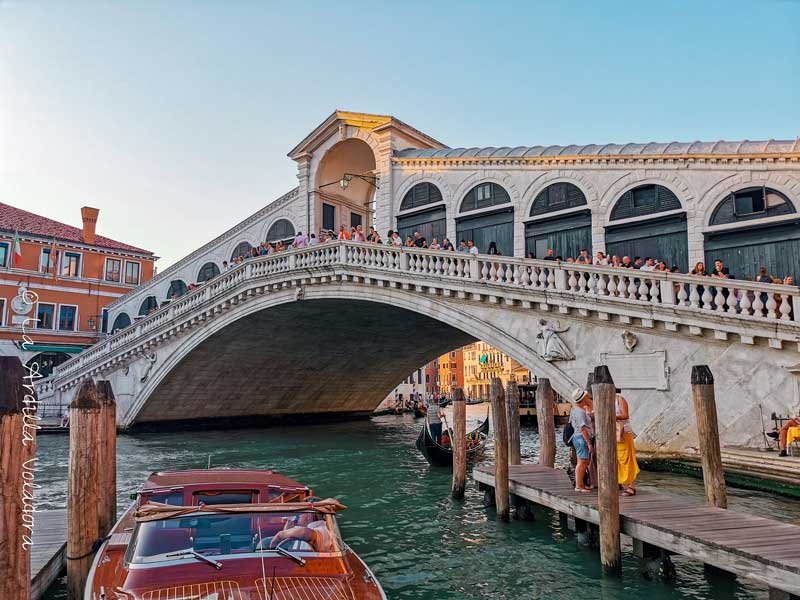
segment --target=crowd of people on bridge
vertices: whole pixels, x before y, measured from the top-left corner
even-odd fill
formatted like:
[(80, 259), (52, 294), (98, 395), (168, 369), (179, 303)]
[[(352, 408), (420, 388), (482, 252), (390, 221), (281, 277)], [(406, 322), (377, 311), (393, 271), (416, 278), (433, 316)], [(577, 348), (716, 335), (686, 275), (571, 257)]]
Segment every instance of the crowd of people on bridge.
[[(429, 241), (418, 231), (403, 238), (397, 230), (389, 230), (383, 239), (375, 227), (370, 226), (366, 232), (361, 224), (347, 227), (342, 223), (337, 232), (330, 230), (321, 232), (319, 236), (312, 233), (308, 236), (299, 230), (291, 240), (272, 242), (265, 241), (223, 264), (223, 268), (227, 269), (248, 259), (283, 252), (287, 250), (311, 247), (333, 240), (342, 240), (402, 247), (456, 252), (474, 255), (480, 254), (501, 255), (496, 242), (490, 241), (484, 253), (471, 239), (460, 239), (455, 246), (447, 236), (440, 241), (436, 236)], [(590, 265), (635, 270), (646, 272), (681, 273), (680, 267), (657, 257), (647, 256), (608, 255), (599, 250), (593, 259), (587, 248), (581, 249), (577, 256), (564, 257), (555, 253), (554, 248), (548, 248), (543, 257), (538, 257), (532, 252), (528, 252), (526, 258), (583, 265)], [(703, 261), (698, 261), (687, 274), (720, 279), (737, 279), (721, 259), (716, 259), (710, 272)], [(771, 275), (766, 267), (761, 266), (757, 277), (748, 279), (758, 282), (794, 286), (793, 275)]]

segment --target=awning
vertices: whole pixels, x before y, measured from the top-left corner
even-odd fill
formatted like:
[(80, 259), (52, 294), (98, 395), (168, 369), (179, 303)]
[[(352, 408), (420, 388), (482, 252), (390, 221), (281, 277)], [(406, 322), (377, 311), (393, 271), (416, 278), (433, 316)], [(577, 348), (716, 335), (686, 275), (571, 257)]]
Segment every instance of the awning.
[(62, 345), (42, 344), (29, 344), (25, 346), (25, 350), (39, 352), (52, 352), (75, 353), (81, 353), (87, 346)]

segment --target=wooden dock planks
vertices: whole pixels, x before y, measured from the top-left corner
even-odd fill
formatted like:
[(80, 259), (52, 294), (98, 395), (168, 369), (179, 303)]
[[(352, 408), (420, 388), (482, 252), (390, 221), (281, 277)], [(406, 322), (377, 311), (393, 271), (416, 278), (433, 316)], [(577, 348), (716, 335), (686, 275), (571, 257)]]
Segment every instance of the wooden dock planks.
[(67, 517), (65, 510), (48, 511), (36, 512), (32, 539), (33, 543), (30, 556), (31, 566), (31, 600), (38, 600), (63, 570), (65, 566)]
[[(800, 526), (775, 521), (754, 515), (705, 506), (683, 499), (640, 490), (635, 497), (620, 497), (621, 532), (633, 538), (672, 552), (754, 580), (764, 585), (800, 596)], [(598, 495), (576, 492), (566, 471), (528, 464), (509, 467), (509, 488), (511, 493), (537, 504), (594, 524), (599, 524)], [(473, 472), (473, 477), (478, 483), (494, 487), (493, 465), (478, 465)]]

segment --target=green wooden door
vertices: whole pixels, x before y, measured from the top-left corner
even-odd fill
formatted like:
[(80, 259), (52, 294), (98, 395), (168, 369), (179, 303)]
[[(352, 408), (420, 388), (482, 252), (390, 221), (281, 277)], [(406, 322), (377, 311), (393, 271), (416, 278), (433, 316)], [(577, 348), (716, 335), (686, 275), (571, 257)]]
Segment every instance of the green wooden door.
[(514, 250), (514, 227), (513, 222), (514, 216), (513, 209), (506, 209), (501, 211), (458, 219), (457, 224), (457, 241), (463, 239), (467, 241), (472, 240), (481, 253), (487, 253), (491, 242), (495, 242), (500, 253), (505, 256), (513, 256)]
[(626, 225), (610, 226), (606, 228), (606, 252), (609, 256), (616, 255), (620, 257), (628, 256), (632, 259), (637, 256), (644, 258), (649, 257), (666, 262), (668, 267), (677, 266), (681, 272), (688, 272), (688, 241), (685, 214), (660, 219), (656, 219)]
[(591, 255), (592, 246), (591, 241), (591, 216), (590, 211), (583, 213), (526, 223), (526, 255), (532, 252), (535, 257), (540, 259), (544, 257), (548, 248), (553, 248), (555, 256), (560, 256), (565, 260), (569, 257), (577, 257), (582, 249), (587, 249)]
[(439, 207), (432, 210), (424, 211), (400, 217), (397, 220), (397, 230), (404, 242), (407, 236), (413, 237), (415, 232), (419, 231), (422, 236), (426, 238), (429, 245), (435, 237), (441, 245), (446, 235), (446, 212), (444, 207)]
[(756, 279), (761, 266), (766, 267), (768, 274), (772, 277), (783, 278), (790, 274), (797, 282), (800, 275), (800, 223), (795, 223), (765, 227), (758, 227), (751, 225), (748, 229), (710, 235), (706, 238), (705, 249), (705, 260), (709, 272), (713, 267), (713, 262), (718, 259), (723, 260), (731, 275), (738, 279)]

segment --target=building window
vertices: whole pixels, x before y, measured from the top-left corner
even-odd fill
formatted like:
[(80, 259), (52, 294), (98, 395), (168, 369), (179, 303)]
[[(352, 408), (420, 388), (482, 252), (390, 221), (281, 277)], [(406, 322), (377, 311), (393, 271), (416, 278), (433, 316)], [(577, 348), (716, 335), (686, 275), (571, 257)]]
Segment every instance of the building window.
[(42, 248), (40, 258), (39, 267), (39, 271), (43, 273), (49, 273), (54, 272), (55, 263), (58, 257), (58, 251), (56, 251), (54, 258), (52, 255), (52, 249), (48, 247), (49, 248)]
[(250, 256), (253, 247), (248, 241), (243, 241), (238, 244), (233, 251), (231, 255), (230, 260), (232, 261), (240, 257), (245, 258)]
[(440, 190), (433, 184), (425, 182), (417, 184), (410, 189), (405, 195), (401, 203), (400, 211), (408, 210), (419, 207), (442, 202), (443, 198)]
[(481, 184), (471, 189), (465, 196), (461, 204), (460, 210), (461, 212), (486, 208), (497, 205), (509, 203), (511, 200), (506, 190), (502, 186), (490, 182)]
[(145, 316), (158, 309), (158, 302), (155, 296), (148, 296), (143, 301), (140, 306), (139, 312), (139, 316)]
[(138, 285), (140, 281), (140, 263), (129, 261), (125, 261), (125, 283), (132, 285)]
[(61, 267), (61, 276), (74, 277), (80, 277), (80, 262), (81, 256), (79, 253), (69, 252), (64, 252)]
[(203, 283), (208, 280), (213, 278), (220, 274), (219, 268), (214, 262), (210, 262), (203, 265), (200, 270), (198, 274), (197, 281), (199, 283)]
[(126, 328), (131, 325), (131, 321), (129, 316), (123, 312), (118, 315), (115, 319), (112, 328), (112, 334), (118, 331)]
[(0, 242), (0, 268), (4, 268), (8, 266), (9, 263), (8, 258), (10, 245), (5, 242)]
[(106, 259), (105, 274), (105, 280), (113, 282), (121, 282), (121, 271), (122, 261), (118, 259), (108, 258)]
[(734, 207), (734, 215), (738, 217), (741, 216), (765, 212), (767, 207), (766, 196), (766, 188), (753, 188), (732, 194)]
[(657, 187), (654, 185), (650, 186), (642, 186), (632, 190), (632, 200), (634, 208), (643, 208), (654, 207), (656, 203), (656, 195)]
[(360, 225), (362, 225), (362, 215), (358, 213), (351, 212), (351, 217), (350, 221), (351, 227), (356, 227)]
[(59, 310), (58, 325), (58, 329), (62, 331), (76, 331), (77, 327), (77, 306), (71, 305), (60, 305)]
[(271, 225), (266, 235), (267, 242), (273, 243), (278, 241), (282, 241), (286, 242), (295, 237), (295, 229), (293, 224), (287, 219), (279, 219)]
[(4, 298), (0, 298), (0, 326), (5, 326), (6, 306), (6, 301)]
[(187, 293), (188, 289), (185, 283), (181, 280), (174, 280), (170, 282), (170, 286), (167, 292), (167, 299), (172, 300), (178, 298)]
[(322, 203), (322, 227), (324, 230), (331, 231), (335, 230), (335, 207), (326, 203)]
[(38, 302), (37, 307), (37, 329), (54, 329), (55, 323), (55, 304)]

